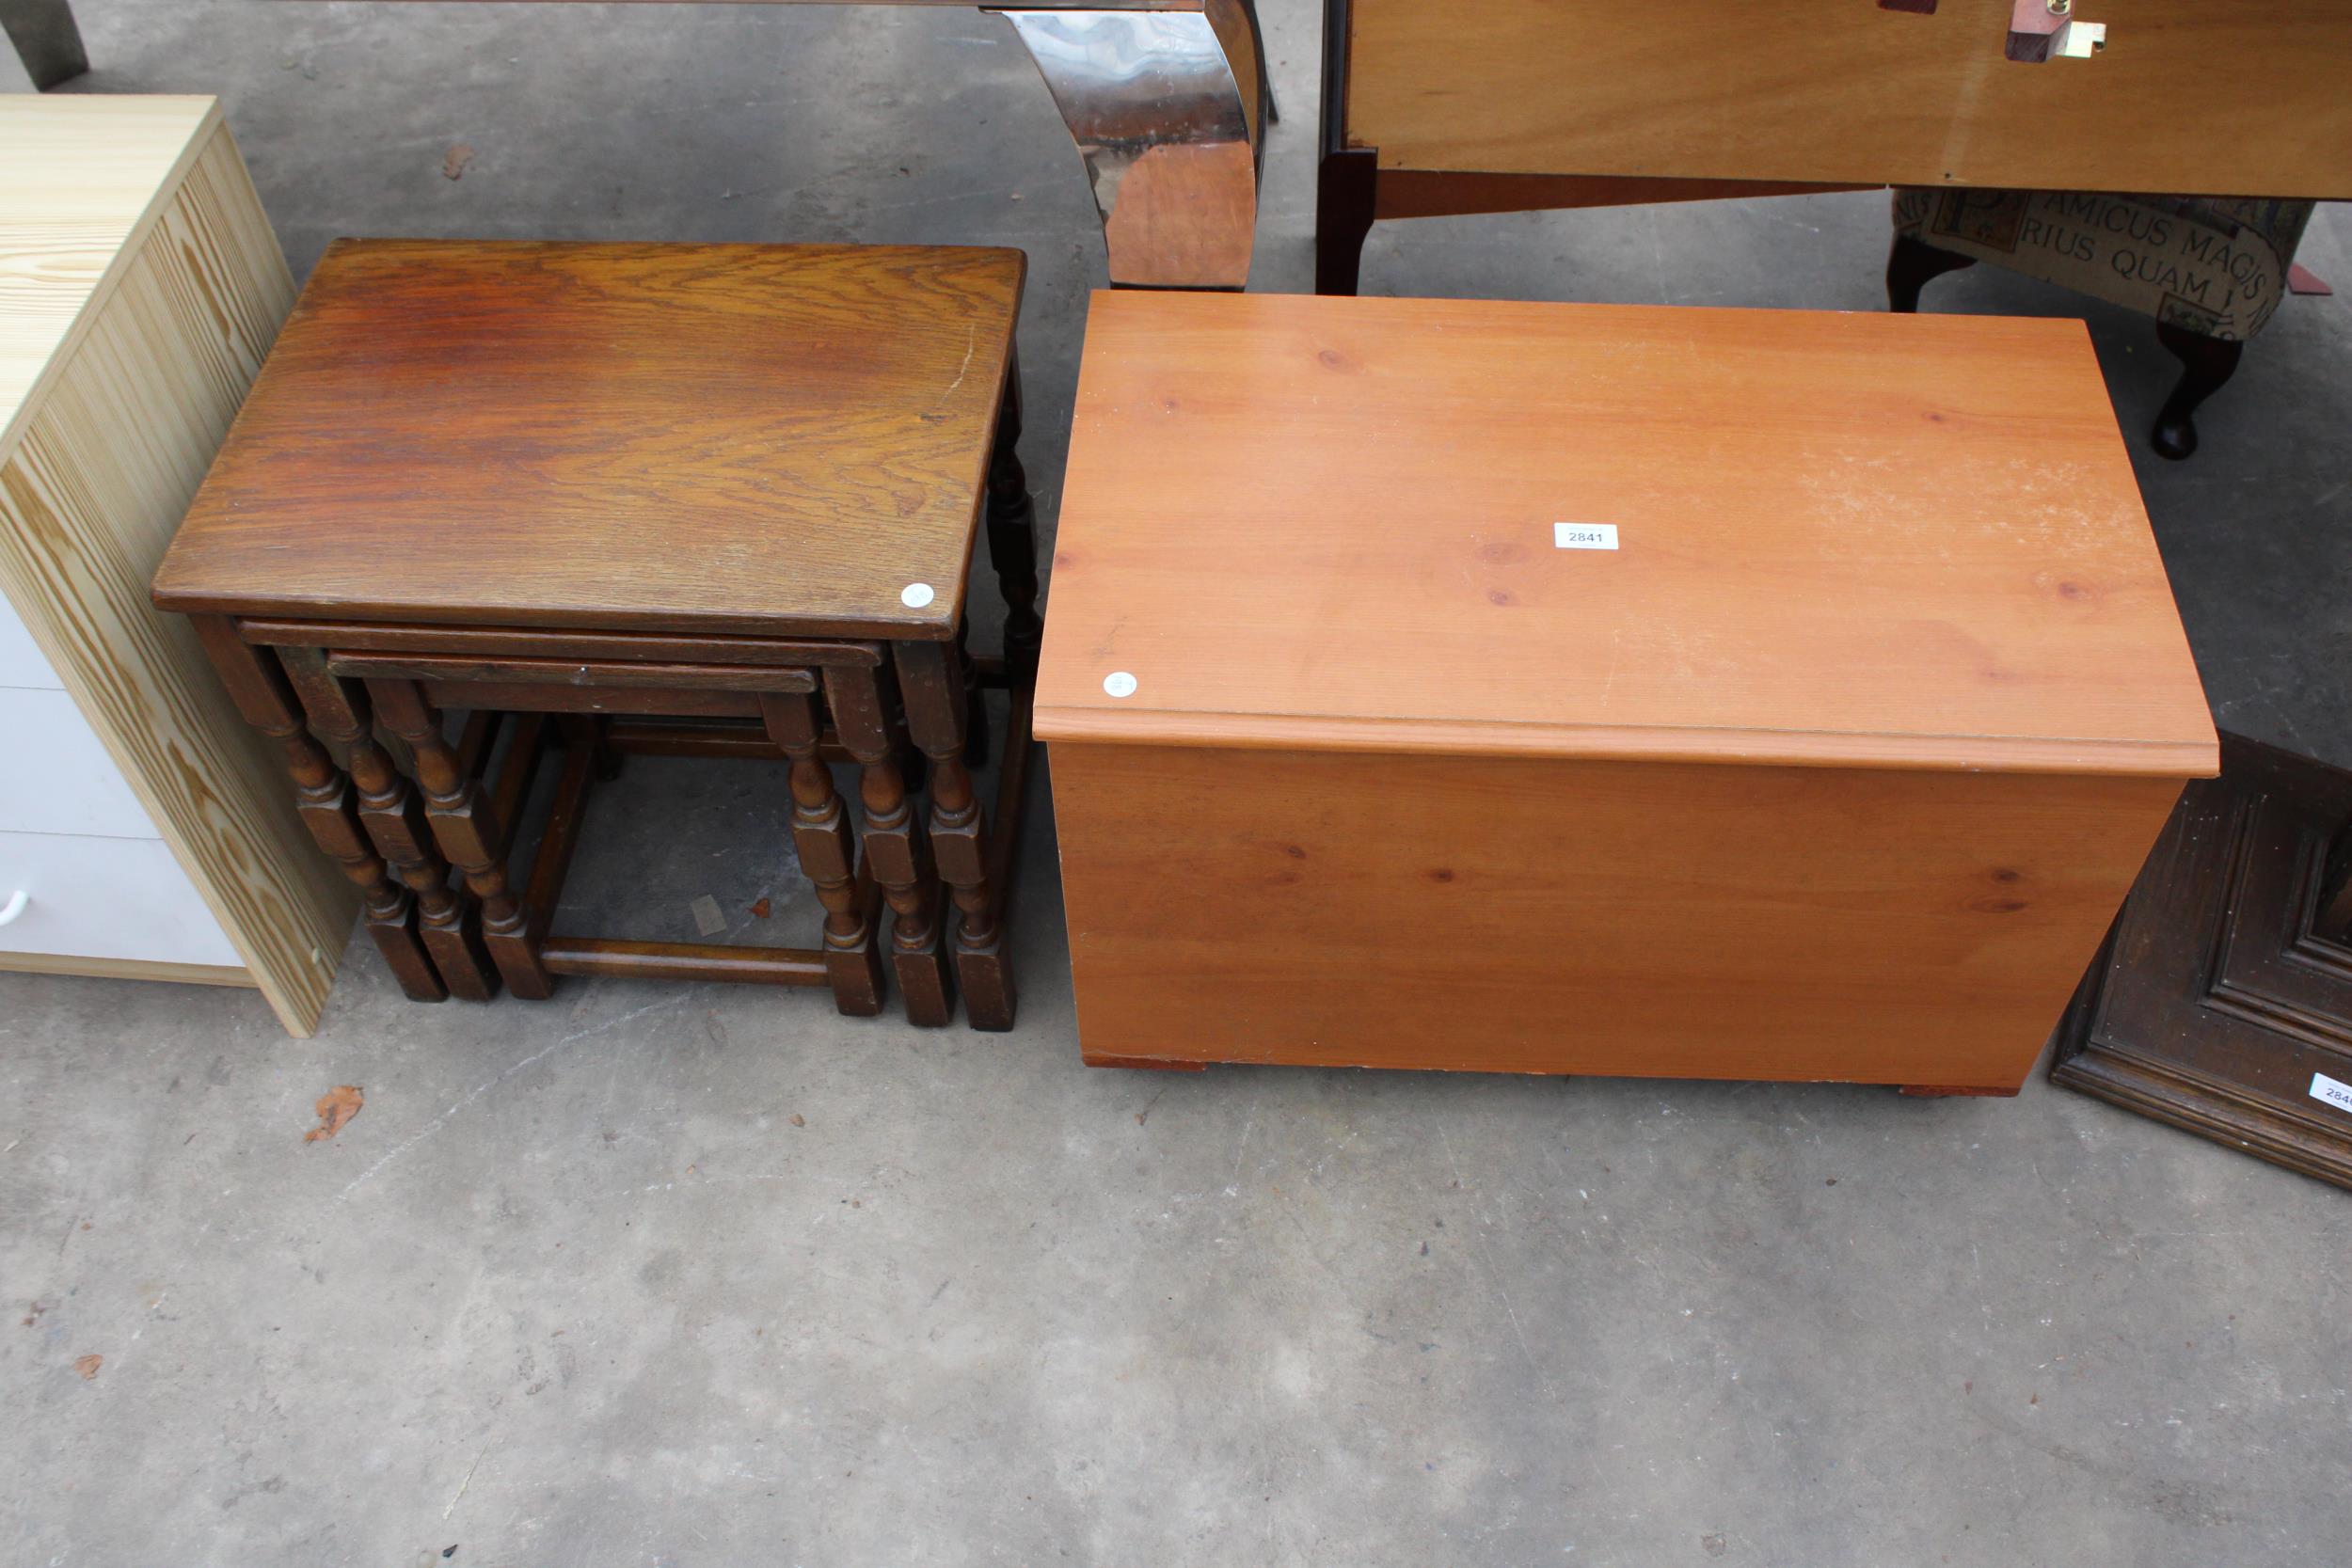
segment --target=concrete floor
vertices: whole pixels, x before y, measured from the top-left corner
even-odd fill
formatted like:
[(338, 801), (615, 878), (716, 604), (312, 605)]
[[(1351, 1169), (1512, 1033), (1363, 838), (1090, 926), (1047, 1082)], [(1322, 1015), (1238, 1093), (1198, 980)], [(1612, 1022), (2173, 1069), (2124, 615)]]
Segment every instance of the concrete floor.
[[(1088, 1071), (1077, 1061), (1048, 812), (1038, 812), (1018, 921), (1026, 1012), (1010, 1038), (842, 1021), (816, 995), (575, 982), (551, 1005), (411, 1006), (358, 947), (316, 1040), (289, 1042), (249, 993), (0, 975), (0, 1560), (19, 1564), (528, 1564), (1147, 1563), (2235, 1565), (2343, 1562), (2352, 1532), (2351, 1196), (2042, 1083), (2013, 1101), (1906, 1102), (1885, 1090), (1225, 1069), (1196, 1076)], [(985, 242), (1028, 249), (1029, 464), (1050, 521), (1097, 238), (1080, 171), (1041, 85), (1001, 22), (959, 10), (79, 1), (95, 71), (76, 91), (218, 91), (298, 273), (339, 233)], [(2139, 469), (2217, 709), (2229, 723), (2352, 763), (2344, 608), (2352, 545), (2352, 306), (2295, 299), (2205, 418), (2202, 455)], [(1365, 261), (1374, 292), (1878, 309), (1884, 198), (1846, 197), (1384, 226)], [(632, 893), (640, 934), (687, 934), (691, 898), (778, 899), (767, 932), (809, 922), (777, 826), (781, 786), (755, 768), (642, 766), (611, 796), (578, 891), (584, 922)], [(1317, 19), (1309, 0), (1268, 0), (1276, 77), (1292, 117), (1272, 138), (1257, 286), (1308, 286)], [(2125, 426), (2138, 436), (2169, 376), (2143, 321), (1984, 269), (1934, 285), (1931, 309), (2090, 315)], [(337, 1139), (305, 1146), (312, 1099), (339, 1082), (364, 1085), (367, 1107)], [(2352, 287), (2352, 221), (2326, 210), (2304, 248), (2312, 268)]]

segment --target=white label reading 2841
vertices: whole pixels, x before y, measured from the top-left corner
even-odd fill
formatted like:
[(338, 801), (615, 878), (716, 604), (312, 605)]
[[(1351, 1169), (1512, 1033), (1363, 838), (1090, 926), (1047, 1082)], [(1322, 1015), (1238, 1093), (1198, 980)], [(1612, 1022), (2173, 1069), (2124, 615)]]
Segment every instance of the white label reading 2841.
[(2324, 1074), (2315, 1072), (2309, 1092), (2310, 1096), (2347, 1112), (2352, 1112), (2352, 1086)]
[(1554, 547), (1565, 549), (1596, 549), (1615, 550), (1619, 547), (1616, 525), (1554, 522)]

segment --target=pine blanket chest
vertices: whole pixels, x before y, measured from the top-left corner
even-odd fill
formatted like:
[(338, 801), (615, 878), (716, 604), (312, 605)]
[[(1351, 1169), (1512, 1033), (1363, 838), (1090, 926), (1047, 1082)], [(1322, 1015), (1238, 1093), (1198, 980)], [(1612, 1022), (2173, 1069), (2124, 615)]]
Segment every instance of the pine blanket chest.
[(1035, 729), (1049, 744), (1084, 1056), (1109, 1065), (1254, 1062), (1893, 1084), (1943, 1091), (2013, 1093), (2028, 1071), (2186, 780), (2216, 771), (2217, 741), (2088, 335), (2080, 322), (1424, 300), (1098, 293), (1092, 304), (1054, 569)]

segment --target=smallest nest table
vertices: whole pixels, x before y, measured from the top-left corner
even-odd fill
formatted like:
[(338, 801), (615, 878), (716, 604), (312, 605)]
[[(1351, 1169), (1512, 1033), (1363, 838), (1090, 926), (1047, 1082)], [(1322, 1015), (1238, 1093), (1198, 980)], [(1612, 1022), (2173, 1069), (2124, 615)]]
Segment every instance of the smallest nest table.
[[(949, 956), (973, 1027), (1009, 1029), (1016, 1004), (1004, 937), (1006, 883), (1018, 830), (1039, 624), (1031, 509), (1019, 459), (1014, 333), (1025, 263), (1019, 251), (976, 248), (342, 242), (330, 247), (304, 292), (153, 581), (157, 605), (189, 614), (244, 716), (281, 743), (310, 834), (362, 891), (369, 931), (412, 998), (546, 997), (563, 974), (827, 985), (847, 1015), (882, 1009), (882, 904), (893, 914), (887, 954), (912, 1022), (946, 1024), (954, 1007)], [(821, 951), (618, 941), (554, 935), (548, 927), (592, 784), (628, 752), (788, 758), (796, 852), (826, 911)], [(965, 654), (967, 574), (981, 516), (1007, 604), (1002, 658)], [(985, 747), (984, 684), (1011, 692), (993, 829), (970, 776)], [(549, 744), (561, 745), (563, 778), (528, 866), (516, 863), (517, 812)], [(864, 831), (853, 834), (831, 768), (855, 764)]]

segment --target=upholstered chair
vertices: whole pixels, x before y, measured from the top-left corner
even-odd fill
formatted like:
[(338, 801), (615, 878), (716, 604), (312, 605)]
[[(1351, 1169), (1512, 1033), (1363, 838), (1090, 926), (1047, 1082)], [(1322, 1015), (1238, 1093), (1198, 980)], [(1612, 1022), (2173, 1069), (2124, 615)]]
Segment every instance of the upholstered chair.
[(2287, 271), (2315, 203), (2306, 200), (2194, 198), (2067, 191), (1900, 189), (1893, 197), (1894, 239), (1886, 274), (1890, 309), (1915, 312), (1926, 281), (1981, 261), (2074, 289), (2154, 318), (2158, 340), (2183, 365), (2183, 373), (2154, 422), (2152, 444), (2165, 458), (2186, 458), (2198, 446), (2193, 414), (2235, 371), (2244, 346), (2267, 323), (2286, 292)]

